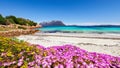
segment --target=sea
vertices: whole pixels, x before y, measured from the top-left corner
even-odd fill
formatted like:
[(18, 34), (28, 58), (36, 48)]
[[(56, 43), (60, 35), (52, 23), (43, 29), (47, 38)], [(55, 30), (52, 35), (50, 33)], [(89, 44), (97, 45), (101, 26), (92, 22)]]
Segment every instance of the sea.
[(40, 32), (49, 33), (54, 33), (58, 32), (69, 33), (120, 33), (120, 26), (48, 26), (46, 27), (38, 28), (38, 30), (42, 31)]

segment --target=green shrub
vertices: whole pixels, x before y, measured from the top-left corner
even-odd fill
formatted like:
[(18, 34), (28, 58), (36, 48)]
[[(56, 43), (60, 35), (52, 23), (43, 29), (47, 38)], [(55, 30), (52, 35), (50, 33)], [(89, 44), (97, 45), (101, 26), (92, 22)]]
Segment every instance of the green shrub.
[(0, 13), (0, 24), (5, 25), (5, 19)]
[(0, 14), (0, 24), (3, 25), (16, 24), (23, 25), (32, 26), (36, 26), (37, 24), (37, 23), (32, 21), (28, 19), (22, 18), (17, 18), (17, 17), (12, 15), (4, 17)]
[(18, 29), (27, 29), (21, 26), (18, 26)]

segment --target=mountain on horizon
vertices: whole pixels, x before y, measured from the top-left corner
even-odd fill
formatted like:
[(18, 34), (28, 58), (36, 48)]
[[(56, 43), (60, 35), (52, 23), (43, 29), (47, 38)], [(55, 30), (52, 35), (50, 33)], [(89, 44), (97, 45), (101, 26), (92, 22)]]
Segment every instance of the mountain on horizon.
[(53, 21), (47, 22), (41, 22), (40, 25), (44, 26), (42, 27), (47, 26), (65, 26), (65, 24), (61, 21), (56, 20), (56, 22), (54, 19)]

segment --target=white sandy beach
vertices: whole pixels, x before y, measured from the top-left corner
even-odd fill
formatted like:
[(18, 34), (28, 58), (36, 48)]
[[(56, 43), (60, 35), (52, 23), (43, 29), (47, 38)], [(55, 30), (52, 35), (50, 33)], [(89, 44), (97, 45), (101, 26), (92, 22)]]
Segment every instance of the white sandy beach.
[(67, 44), (72, 44), (81, 48), (82, 49), (84, 49), (91, 52), (95, 52), (109, 54), (115, 56), (120, 56), (120, 35), (118, 34), (97, 34), (81, 33), (37, 33), (33, 35), (22, 35), (16, 38), (27, 41), (28, 42), (33, 44), (37, 44), (45, 46), (45, 47), (56, 46), (56, 45), (59, 46)]

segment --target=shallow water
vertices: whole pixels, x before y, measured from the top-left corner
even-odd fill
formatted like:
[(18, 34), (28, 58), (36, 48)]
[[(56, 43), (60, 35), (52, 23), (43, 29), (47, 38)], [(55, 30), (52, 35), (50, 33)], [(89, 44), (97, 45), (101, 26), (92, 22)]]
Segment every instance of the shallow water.
[(71, 32), (75, 32), (73, 33), (77, 32), (80, 33), (78, 32), (82, 33), (85, 32), (98, 33), (96, 32), (101, 33), (106, 33), (104, 32), (111, 33), (120, 33), (120, 27), (118, 26), (52, 26), (48, 27), (43, 27), (38, 29), (44, 32), (64, 32), (68, 33)]

